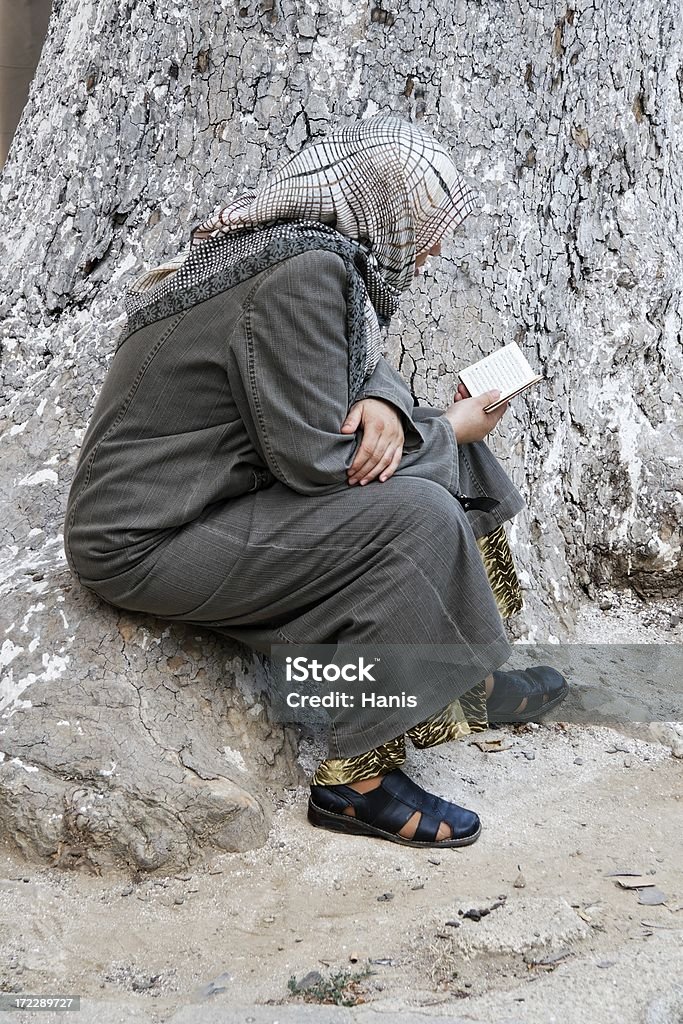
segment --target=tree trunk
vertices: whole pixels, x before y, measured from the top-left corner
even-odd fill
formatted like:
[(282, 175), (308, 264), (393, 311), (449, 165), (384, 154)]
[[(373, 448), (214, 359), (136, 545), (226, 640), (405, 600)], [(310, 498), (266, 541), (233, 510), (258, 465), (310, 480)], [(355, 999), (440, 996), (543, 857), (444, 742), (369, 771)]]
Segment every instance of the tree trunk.
[(393, 8), (298, 0), (249, 0), (228, 9), (217, 2), (155, 4), (154, 0), (56, 0), (43, 54), (2, 180), (4, 363), (6, 402), (1, 451), (7, 541), (4, 595), (0, 830), (32, 856), (99, 865), (178, 866), (212, 845), (233, 850), (261, 841), (268, 826), (264, 784), (296, 778), (292, 737), (268, 719), (249, 659), (202, 632), (120, 614), (79, 591), (65, 567), (61, 538), (63, 508), (80, 441), (109, 359), (122, 313), (122, 290), (134, 272), (178, 251), (195, 222), (331, 123), (389, 109), (429, 124), (485, 199), (482, 213), (468, 220), (417, 285), (390, 329), (389, 351), (423, 402), (449, 404), (459, 368), (513, 338), (548, 379), (532, 393), (516, 400), (491, 443), (530, 500), (511, 532), (528, 604), (512, 631), (523, 640), (567, 635), (581, 592), (600, 582), (632, 585), (645, 594), (681, 593), (682, 396), (681, 295), (681, 12), (652, 0), (565, 4), (403, 0)]

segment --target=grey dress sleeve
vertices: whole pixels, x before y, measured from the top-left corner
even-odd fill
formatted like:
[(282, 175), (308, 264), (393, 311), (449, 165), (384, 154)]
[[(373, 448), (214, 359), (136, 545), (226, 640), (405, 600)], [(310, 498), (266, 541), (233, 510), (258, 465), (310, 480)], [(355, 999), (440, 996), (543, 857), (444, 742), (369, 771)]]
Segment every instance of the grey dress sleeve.
[(422, 405), (418, 405), (413, 408), (412, 415), (415, 422), (422, 422), (436, 416), (441, 416), (445, 414), (445, 409)]
[[(243, 315), (231, 339), (229, 373), (240, 414), (254, 446), (275, 478), (302, 495), (348, 488), (347, 473), (355, 454), (359, 436), (342, 434), (340, 429), (349, 409), (348, 370), (348, 344), (346, 334), (346, 268), (340, 256), (326, 251), (310, 251), (283, 261), (264, 278), (245, 304)], [(384, 362), (361, 394), (386, 398), (398, 407), (411, 425), (409, 444), (397, 472), (431, 479), (455, 493), (458, 473), (457, 445), (449, 424), (439, 417), (417, 425), (411, 420), (412, 395), (400, 375)]]
[(254, 446), (275, 478), (297, 492), (308, 495), (348, 487), (346, 471), (354, 459), (357, 437), (340, 433), (348, 407), (348, 347), (346, 337), (345, 266), (339, 255), (322, 251), (310, 251), (281, 261), (263, 280), (245, 304), (244, 314), (231, 341), (231, 364), (228, 369), (238, 408)]

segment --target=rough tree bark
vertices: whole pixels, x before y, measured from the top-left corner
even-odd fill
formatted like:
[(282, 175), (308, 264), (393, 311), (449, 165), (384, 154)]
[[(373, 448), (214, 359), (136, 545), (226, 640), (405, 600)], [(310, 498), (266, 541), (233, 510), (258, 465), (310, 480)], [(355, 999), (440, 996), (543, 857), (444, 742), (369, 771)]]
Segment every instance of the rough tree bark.
[(514, 338), (549, 380), (510, 412), (493, 444), (529, 497), (529, 510), (511, 529), (528, 603), (512, 630), (523, 640), (567, 635), (579, 597), (597, 581), (629, 582), (645, 593), (680, 593), (682, 461), (681, 243), (683, 50), (680, 11), (652, 0), (557, 3), (486, 0), (403, 0), (372, 7), (341, 0), (246, 0), (242, 3), (56, 0), (47, 42), (2, 180), (0, 221), (5, 401), (1, 443), (5, 543), (0, 714), (0, 834), (32, 856), (64, 863), (170, 868), (194, 859), (207, 845), (231, 850), (260, 842), (268, 827), (267, 788), (296, 778), (293, 737), (271, 722), (250, 657), (203, 632), (120, 614), (72, 586), (61, 549), (62, 514), (80, 440), (106, 367), (122, 312), (121, 289), (134, 271), (176, 251), (197, 219), (332, 121), (390, 109), (425, 122), (450, 146), (465, 176), (479, 185), (485, 203), (418, 286), (391, 329), (388, 349), (423, 401), (448, 403), (458, 367)]

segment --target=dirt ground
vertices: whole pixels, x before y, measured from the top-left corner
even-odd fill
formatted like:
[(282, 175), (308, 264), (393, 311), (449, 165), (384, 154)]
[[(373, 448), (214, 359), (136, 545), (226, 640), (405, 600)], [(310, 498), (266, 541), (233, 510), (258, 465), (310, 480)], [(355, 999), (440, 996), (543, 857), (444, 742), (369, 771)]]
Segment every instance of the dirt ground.
[[(407, 771), (425, 786), (478, 812), (484, 825), (480, 839), (461, 850), (415, 850), (377, 840), (336, 835), (310, 827), (305, 819), (306, 788), (284, 793), (266, 846), (252, 852), (215, 856), (195, 871), (137, 881), (72, 874), (50, 868), (30, 869), (7, 854), (0, 856), (0, 992), (75, 994), (116, 1003), (122, 1020), (168, 1021), (183, 1007), (272, 1007), (272, 1020), (304, 999), (288, 990), (288, 980), (318, 971), (324, 983), (343, 970), (353, 977), (337, 979), (337, 989), (382, 1017), (410, 1009), (427, 1017), (512, 1024), (592, 1021), (598, 1024), (679, 1024), (683, 1017), (683, 919), (681, 761), (676, 728), (636, 725), (622, 729), (557, 721), (541, 725), (507, 726), (429, 751), (410, 751)], [(614, 642), (681, 644), (680, 628), (669, 605), (647, 610), (623, 597), (606, 614), (592, 605), (581, 617), (576, 638), (592, 644), (607, 633)], [(318, 753), (313, 742), (302, 745), (302, 764), (313, 766)], [(9, 1014), (3, 1019), (48, 1021), (55, 1014)], [(499, 739), (503, 749), (485, 752), (474, 741)]]

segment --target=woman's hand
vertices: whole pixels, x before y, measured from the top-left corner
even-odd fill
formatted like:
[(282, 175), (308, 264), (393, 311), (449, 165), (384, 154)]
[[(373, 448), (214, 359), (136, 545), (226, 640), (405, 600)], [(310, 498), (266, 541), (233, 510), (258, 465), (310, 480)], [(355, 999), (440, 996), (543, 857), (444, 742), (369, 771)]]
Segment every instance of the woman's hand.
[(505, 403), (493, 411), (488, 413), (484, 412), (484, 408), (500, 398), (500, 391), (491, 391), (475, 398), (467, 397), (469, 393), (462, 384), (454, 397), (454, 401), (445, 414), (453, 429), (457, 442), (461, 444), (482, 440), (486, 437), (497, 424), (508, 407), (509, 403)]
[(349, 485), (358, 483), (364, 485), (377, 477), (384, 483), (394, 473), (398, 466), (402, 455), (404, 438), (404, 432), (399, 414), (393, 405), (380, 399), (369, 398), (360, 400), (352, 406), (341, 428), (342, 433), (354, 433), (360, 428), (362, 432), (362, 440), (356, 452), (352, 465), (347, 471)]

